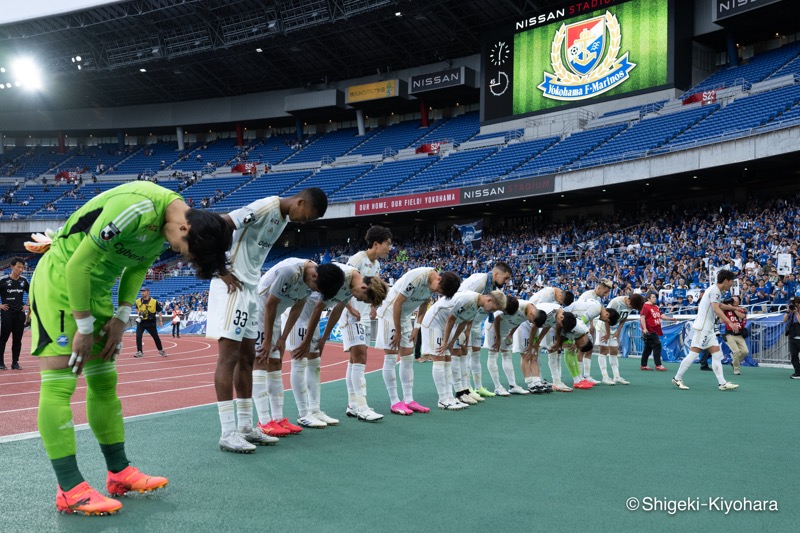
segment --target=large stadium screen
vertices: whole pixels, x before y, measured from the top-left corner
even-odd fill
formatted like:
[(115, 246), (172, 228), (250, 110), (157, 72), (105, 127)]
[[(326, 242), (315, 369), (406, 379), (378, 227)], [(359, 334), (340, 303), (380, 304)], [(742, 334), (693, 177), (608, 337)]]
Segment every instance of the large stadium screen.
[(573, 3), (517, 21), (488, 35), (483, 46), (482, 121), (495, 122), (543, 112), (569, 105), (585, 105), (600, 99), (666, 86), (671, 83), (670, 0), (587, 0)]

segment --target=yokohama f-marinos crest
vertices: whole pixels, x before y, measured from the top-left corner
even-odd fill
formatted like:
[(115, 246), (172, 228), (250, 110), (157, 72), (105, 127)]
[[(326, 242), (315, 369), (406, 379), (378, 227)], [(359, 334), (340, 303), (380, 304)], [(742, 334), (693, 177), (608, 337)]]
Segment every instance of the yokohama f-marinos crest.
[(543, 97), (564, 101), (576, 101), (593, 97), (606, 92), (624, 83), (629, 77), (629, 72), (637, 65), (628, 61), (628, 51), (619, 57), (621, 42), (621, 28), (616, 16), (607, 11), (604, 15), (567, 25), (563, 23), (556, 33), (551, 48), (551, 62), (553, 73), (544, 72), (544, 80), (538, 87), (543, 93)]

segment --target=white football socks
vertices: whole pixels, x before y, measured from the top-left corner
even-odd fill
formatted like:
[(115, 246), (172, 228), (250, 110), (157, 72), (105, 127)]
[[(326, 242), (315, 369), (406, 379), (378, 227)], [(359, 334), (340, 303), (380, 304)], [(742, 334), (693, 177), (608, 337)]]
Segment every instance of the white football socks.
[(499, 372), (497, 361), (499, 354), (498, 352), (489, 350), (488, 354), (487, 363), (487, 367), (494, 386), (495, 390), (501, 387)]
[(292, 391), (297, 407), (299, 417), (304, 417), (309, 414), (308, 403), (308, 394), (305, 375), (307, 364), (307, 358), (299, 360), (291, 360), (290, 380)]
[(503, 370), (509, 383), (509, 387), (513, 388), (513, 387), (517, 386), (515, 379), (515, 373), (513, 364), (512, 353), (507, 351), (501, 352)]
[(235, 401), (238, 423), (238, 429), (243, 430), (252, 429), (253, 423), (252, 418), (253, 402), (252, 398), (241, 399), (241, 398)]
[(280, 370), (267, 373), (267, 389), (269, 396), (269, 402), (272, 414), (272, 419), (277, 421), (284, 418), (283, 410), (284, 402), (284, 388), (282, 376)]
[(366, 393), (365, 364), (359, 364), (357, 363), (352, 365), (352, 373), (351, 377), (355, 391), (355, 404), (352, 406), (360, 408), (367, 405)]
[(395, 367), (397, 363), (397, 354), (387, 354), (384, 356), (383, 377), (390, 400), (392, 406), (400, 401), (397, 392), (397, 380), (395, 371)]
[(400, 357), (399, 374), (403, 392), (403, 402), (407, 404), (414, 402), (413, 395), (414, 373), (414, 362), (415, 360), (413, 354), (411, 354)]
[(227, 401), (221, 401), (217, 402), (218, 409), (221, 426), (221, 430), (223, 435), (228, 432), (236, 430), (235, 417), (234, 402), (232, 399)]
[(267, 389), (267, 378), (268, 374), (266, 370), (253, 370), (253, 379), (252, 392), (258, 418), (259, 422), (263, 425), (267, 424), (271, 420), (269, 406), (269, 395)]
[(305, 377), (308, 400), (308, 407), (311, 413), (315, 413), (320, 411), (320, 388), (321, 358), (318, 357), (314, 359), (308, 359), (305, 372)]

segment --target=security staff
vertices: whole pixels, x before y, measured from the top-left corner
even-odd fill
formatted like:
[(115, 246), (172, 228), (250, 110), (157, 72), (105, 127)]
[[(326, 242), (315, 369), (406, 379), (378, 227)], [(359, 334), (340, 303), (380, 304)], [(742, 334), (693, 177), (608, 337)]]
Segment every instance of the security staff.
[(163, 349), (156, 324), (156, 314), (158, 317), (158, 327), (163, 326), (162, 306), (158, 301), (150, 297), (150, 290), (144, 287), (141, 291), (142, 297), (135, 302), (139, 318), (137, 319), (136, 338), (137, 351), (133, 357), (143, 357), (142, 338), (145, 330), (152, 336), (159, 354), (163, 357), (168, 356)]

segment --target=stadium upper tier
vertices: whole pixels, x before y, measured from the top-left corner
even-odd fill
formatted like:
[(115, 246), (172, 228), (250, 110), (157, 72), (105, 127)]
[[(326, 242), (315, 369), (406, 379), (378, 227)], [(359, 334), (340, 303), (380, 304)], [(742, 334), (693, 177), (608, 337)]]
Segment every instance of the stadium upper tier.
[(780, 48), (759, 54), (751, 58), (748, 63), (733, 67), (723, 68), (717, 71), (684, 94), (684, 99), (699, 92), (739, 85), (750, 85), (767, 79), (800, 72), (800, 64), (797, 60), (800, 53), (800, 43), (791, 43)]
[[(580, 129), (545, 138), (529, 138), (519, 129), (479, 135), (479, 113), (471, 112), (435, 121), (425, 128), (414, 120), (372, 129), (360, 137), (354, 127), (296, 138), (291, 135), (278, 135), (237, 146), (234, 139), (199, 142), (179, 150), (175, 141), (120, 148), (109, 144), (71, 149), (59, 155), (53, 147), (13, 147), (0, 157), (2, 172), (23, 182), (10, 204), (4, 193), (3, 218), (64, 218), (85, 200), (115, 184), (87, 181), (91, 174), (83, 174), (83, 185), (72, 193), (72, 186), (53, 187), (51, 181), (56, 171), (83, 169), (99, 175), (120, 175), (120, 181), (140, 174), (157, 175), (161, 184), (179, 191), (198, 205), (207, 197), (215, 210), (231, 209), (268, 194), (290, 194), (309, 186), (320, 186), (335, 203), (360, 199), (496, 181), (604, 165), (681, 150), (797, 124), (800, 120), (800, 44), (793, 44), (753, 57), (748, 64), (718, 71), (686, 94), (712, 87), (726, 87), (711, 105), (674, 100), (612, 110)], [(239, 163), (255, 165), (256, 174), (232, 174), (230, 168)], [(428, 143), (442, 143), (440, 152), (416, 154), (414, 150)], [(47, 191), (31, 178), (46, 175), (51, 186)], [(185, 182), (185, 174), (195, 174), (203, 179)]]

